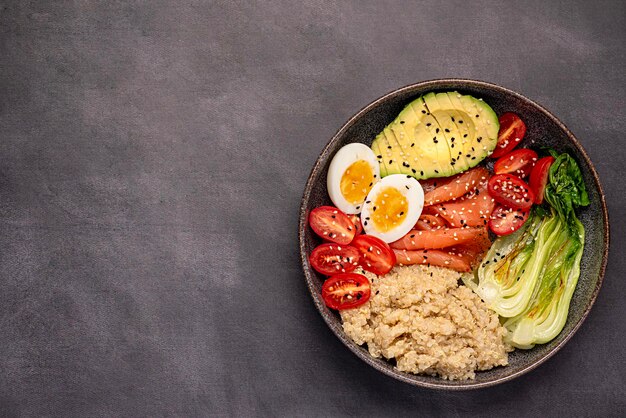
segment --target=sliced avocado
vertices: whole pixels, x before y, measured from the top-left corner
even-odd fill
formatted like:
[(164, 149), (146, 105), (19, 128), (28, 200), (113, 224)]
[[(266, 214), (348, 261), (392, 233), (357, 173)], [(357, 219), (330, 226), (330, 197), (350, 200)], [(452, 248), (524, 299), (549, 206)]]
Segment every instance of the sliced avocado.
[[(477, 150), (482, 150), (483, 146), (476, 141), (477, 135), (477, 126), (461, 100), (463, 96), (455, 92), (449, 92), (445, 94), (451, 105), (458, 109), (454, 114), (454, 121), (461, 137), (458, 146), (462, 152), (462, 156), (467, 162), (469, 168), (476, 166), (482, 159), (477, 156)], [(479, 129), (486, 130), (480, 124)], [(442, 96), (442, 101), (446, 101)]]
[(386, 165), (384, 162), (382, 149), (381, 151), (380, 147), (380, 143), (383, 141), (378, 140), (380, 141), (374, 141), (371, 146), (372, 149), (376, 157), (378, 164), (379, 162), (380, 173), (380, 177), (384, 177), (388, 175), (388, 170)]
[(453, 100), (448, 95), (457, 93), (430, 93), (408, 104), (393, 122), (388, 125), (373, 141), (372, 148), (377, 156), (382, 176), (399, 173), (410, 175), (418, 179), (449, 176), (464, 171), (477, 164), (494, 150), (497, 140), (498, 127), (496, 115), (487, 104), (470, 96), (462, 96)]
[(454, 105), (446, 93), (436, 93), (435, 98), (442, 112), (436, 111), (432, 111), (438, 121), (444, 129), (444, 132), (451, 151), (451, 165), (459, 164), (467, 169), (478, 164), (478, 159), (471, 160), (471, 156), (467, 157), (468, 153), (465, 147), (473, 136), (470, 136), (468, 127), (466, 126), (470, 124), (463, 122), (468, 119), (468, 115), (462, 110), (464, 108)]
[(399, 174), (403, 173), (402, 165), (400, 161), (403, 157), (401, 156), (402, 152), (401, 147), (396, 138), (392, 130), (388, 126), (383, 129), (383, 135), (385, 136), (387, 147), (387, 153), (384, 161), (388, 166), (388, 174)]
[(434, 118), (444, 139), (444, 142), (448, 148), (449, 155), (447, 159), (447, 172), (452, 175), (465, 169), (463, 162), (457, 161), (459, 156), (457, 153), (458, 151), (455, 146), (456, 137), (460, 136), (456, 131), (456, 127), (452, 121), (450, 115), (450, 106), (440, 102), (435, 93), (429, 93), (423, 97), (425, 102)]
[(461, 103), (465, 111), (469, 116), (468, 124), (471, 121), (475, 131), (475, 140), (472, 145), (475, 150), (471, 155), (479, 161), (492, 153), (496, 146), (499, 129), (498, 117), (491, 107), (481, 99), (477, 99), (468, 95), (462, 95), (456, 92), (447, 92), (448, 96), (455, 96)]
[(429, 111), (422, 97), (410, 103), (407, 107), (413, 111), (413, 114), (421, 119), (421, 123), (413, 127), (412, 137), (416, 140), (409, 145), (414, 145), (413, 148), (418, 160), (414, 160), (414, 164), (419, 173), (424, 172), (427, 177), (424, 177), (420, 174), (419, 178), (441, 177), (448, 176), (448, 171), (449, 151), (442, 133), (438, 128), (435, 120)]

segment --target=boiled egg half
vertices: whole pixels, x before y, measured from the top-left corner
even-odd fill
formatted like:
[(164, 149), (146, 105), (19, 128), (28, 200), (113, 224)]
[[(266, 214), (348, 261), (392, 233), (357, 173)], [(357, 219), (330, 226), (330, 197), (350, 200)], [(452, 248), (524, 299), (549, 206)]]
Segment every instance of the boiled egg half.
[(415, 225), (421, 214), (424, 204), (424, 193), (422, 187), (418, 181), (412, 177), (401, 174), (386, 176), (373, 186), (367, 197), (361, 215), (361, 220), (366, 234), (375, 236), (388, 243), (398, 240), (408, 233)]
[(334, 205), (346, 214), (356, 214), (361, 212), (367, 195), (380, 178), (380, 169), (374, 153), (369, 147), (361, 143), (352, 143), (345, 146), (338, 151), (330, 163), (327, 176), (327, 187), (329, 195)]

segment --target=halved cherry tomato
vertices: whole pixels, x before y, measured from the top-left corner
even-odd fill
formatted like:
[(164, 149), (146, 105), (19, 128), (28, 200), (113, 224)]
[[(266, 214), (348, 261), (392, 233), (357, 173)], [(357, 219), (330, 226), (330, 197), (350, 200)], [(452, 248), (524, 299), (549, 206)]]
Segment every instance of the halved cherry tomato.
[(534, 194), (534, 203), (541, 204), (543, 200), (545, 188), (548, 180), (549, 170), (555, 158), (551, 156), (546, 156), (548, 157), (541, 158), (536, 164), (531, 172), (529, 180), (529, 185)]
[(446, 226), (446, 222), (441, 216), (437, 216), (428, 214), (421, 214), (421, 215), (413, 229), (425, 231), (426, 230), (437, 230), (442, 228)]
[(355, 273), (341, 273), (330, 277), (322, 284), (322, 296), (327, 306), (332, 309), (341, 310), (353, 308), (360, 306), (369, 300), (371, 293), (371, 287), (368, 279), (363, 275)]
[(351, 272), (357, 267), (360, 256), (358, 250), (350, 245), (341, 245), (334, 243), (325, 243), (316, 247), (309, 256), (309, 260), (313, 268), (320, 273), (326, 275), (330, 275), (338, 273)]
[(526, 125), (517, 114), (508, 111), (499, 117), (500, 129), (499, 127), (498, 141), (494, 151), (491, 155), (492, 158), (498, 158), (506, 154), (515, 148), (524, 137), (526, 130)]
[(534, 165), (537, 161), (537, 153), (531, 149), (523, 148), (513, 151), (499, 158), (495, 163), (493, 167), (495, 174), (513, 174), (521, 178), (524, 178), (529, 175)]
[(369, 271), (377, 275), (383, 275), (389, 272), (395, 263), (396, 262), (395, 255), (387, 243), (376, 237), (369, 235), (360, 235), (355, 238), (351, 244), (353, 246), (359, 251), (360, 255), (359, 265), (365, 270)]
[(495, 201), (509, 208), (524, 210), (528, 210), (533, 204), (535, 196), (528, 184), (516, 176), (509, 174), (497, 174), (490, 179), (488, 183), (488, 191)]
[(327, 240), (340, 244), (349, 244), (353, 239), (355, 235), (355, 226), (348, 216), (337, 208), (330, 206), (322, 206), (312, 210), (309, 216), (309, 223), (314, 232), (321, 237)]
[(500, 236), (508, 235), (516, 231), (525, 223), (529, 216), (529, 211), (527, 210), (523, 211), (504, 207), (505, 206), (498, 206), (492, 214), (488, 224), (491, 231)]
[(350, 214), (352, 215), (348, 215), (348, 216), (353, 223), (355, 227), (355, 236), (360, 235), (363, 229), (362, 222), (361, 224), (360, 216), (356, 214)]

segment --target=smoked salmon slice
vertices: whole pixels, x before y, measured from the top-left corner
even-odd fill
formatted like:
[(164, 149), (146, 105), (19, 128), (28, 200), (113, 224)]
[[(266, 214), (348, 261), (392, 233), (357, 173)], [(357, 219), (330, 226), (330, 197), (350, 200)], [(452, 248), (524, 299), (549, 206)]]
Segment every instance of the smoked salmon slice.
[(435, 179), (431, 182), (424, 182), (423, 186), (425, 193), (424, 197), (425, 207), (439, 203), (457, 199), (477, 189), (482, 183), (486, 183), (491, 175), (485, 167), (476, 167), (465, 172), (443, 179)]
[(415, 229), (411, 231), (399, 240), (391, 243), (390, 246), (396, 249), (414, 250), (425, 249), (439, 249), (453, 246), (476, 240), (482, 240), (481, 236), (486, 234), (485, 228), (442, 228), (444, 229), (422, 230)]

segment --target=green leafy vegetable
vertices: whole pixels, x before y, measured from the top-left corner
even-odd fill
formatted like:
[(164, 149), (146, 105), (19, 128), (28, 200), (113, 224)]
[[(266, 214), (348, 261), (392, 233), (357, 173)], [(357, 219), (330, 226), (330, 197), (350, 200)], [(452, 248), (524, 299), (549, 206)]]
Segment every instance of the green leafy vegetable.
[(506, 319), (504, 324), (508, 331), (507, 340), (517, 348), (530, 348), (537, 344), (545, 343), (556, 337), (565, 325), (571, 299), (578, 280), (584, 243), (584, 228), (575, 215), (575, 208), (588, 205), (589, 201), (580, 169), (571, 156), (550, 151), (555, 160), (551, 167), (544, 197), (549, 208), (535, 207), (524, 226), (514, 234), (496, 239), (476, 273), (477, 281), (466, 281), (466, 285), (473, 289), (493, 310)]

